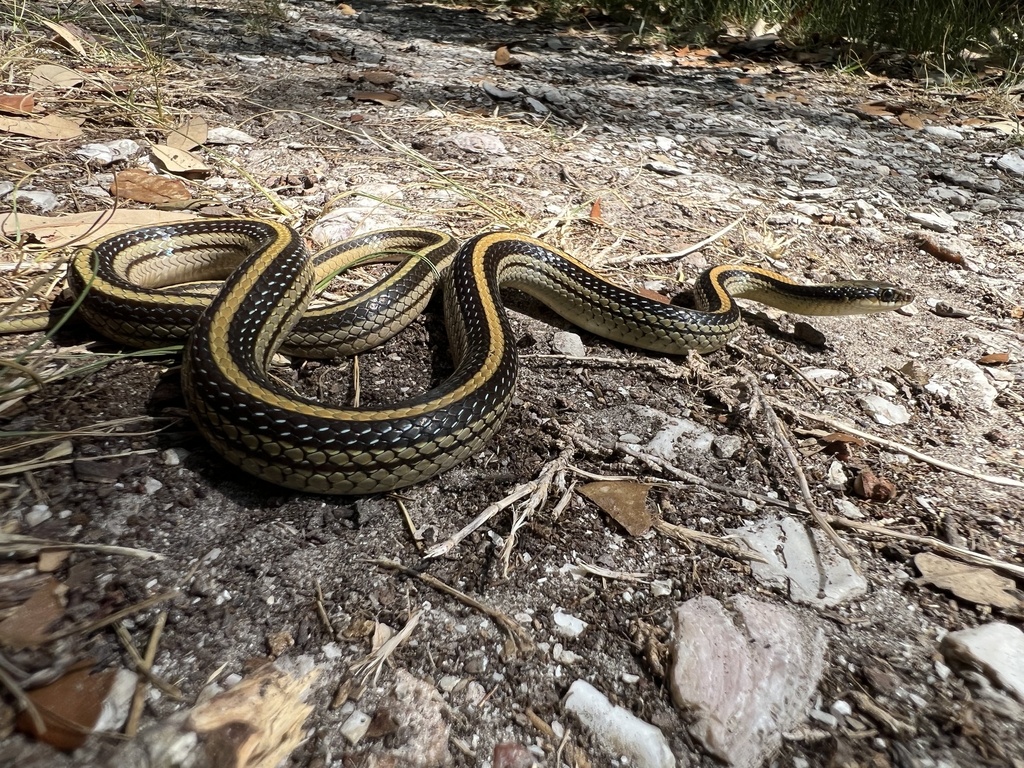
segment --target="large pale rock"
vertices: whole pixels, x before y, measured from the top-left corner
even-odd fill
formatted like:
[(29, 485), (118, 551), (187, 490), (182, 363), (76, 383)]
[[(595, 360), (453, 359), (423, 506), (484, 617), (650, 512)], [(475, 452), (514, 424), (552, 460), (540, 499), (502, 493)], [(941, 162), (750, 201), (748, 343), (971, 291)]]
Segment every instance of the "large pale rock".
[(1024, 704), (1024, 632), (1014, 626), (999, 622), (993, 622), (982, 626), (950, 633), (942, 641), (942, 651), (947, 657), (980, 669), (998, 685), (1013, 694)]
[(674, 654), (669, 683), (674, 702), (693, 720), (689, 731), (710, 753), (736, 768), (758, 768), (780, 747), (782, 734), (804, 720), (823, 670), (826, 645), (823, 632), (788, 609), (739, 596), (731, 602), (739, 620), (736, 624), (719, 601), (704, 596), (684, 603), (675, 613)]

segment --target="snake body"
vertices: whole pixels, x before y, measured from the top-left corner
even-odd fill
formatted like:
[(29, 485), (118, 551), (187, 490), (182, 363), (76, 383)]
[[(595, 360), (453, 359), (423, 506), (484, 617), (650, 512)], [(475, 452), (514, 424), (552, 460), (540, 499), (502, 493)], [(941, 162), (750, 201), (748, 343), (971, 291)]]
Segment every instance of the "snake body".
[[(386, 230), (356, 238), (309, 257), (299, 235), (287, 226), (257, 219), (224, 219), (144, 228), (111, 237), (81, 250), (73, 261), (69, 283), (74, 291), (85, 294), (79, 311), (99, 332), (127, 345), (152, 347), (187, 338), (183, 359), (183, 391), (194, 422), (218, 453), (252, 475), (292, 489), (331, 494), (363, 494), (404, 487), (427, 479), (454, 466), (482, 448), (497, 431), (510, 406), (518, 372), (515, 341), (499, 291), (508, 286), (528, 292), (577, 326), (622, 343), (666, 354), (710, 351), (723, 346), (740, 325), (740, 310), (732, 297), (747, 297), (801, 314), (837, 315), (884, 311), (909, 303), (911, 294), (891, 284), (855, 281), (805, 287), (771, 271), (745, 266), (718, 266), (702, 274), (695, 285), (696, 310), (649, 299), (610, 284), (579, 261), (530, 237), (500, 232), (476, 236), (458, 248), (448, 235), (424, 229)], [(314, 358), (356, 353), (387, 339), (421, 312), (438, 281), (444, 283), (446, 320), (455, 366), (454, 374), (433, 389), (385, 408), (330, 406), (296, 394), (272, 380), (267, 369), (278, 348)], [(321, 279), (340, 266), (380, 250), (418, 251), (380, 284), (339, 305), (309, 309)], [(205, 288), (165, 291), (170, 284), (227, 278), (212, 301)]]

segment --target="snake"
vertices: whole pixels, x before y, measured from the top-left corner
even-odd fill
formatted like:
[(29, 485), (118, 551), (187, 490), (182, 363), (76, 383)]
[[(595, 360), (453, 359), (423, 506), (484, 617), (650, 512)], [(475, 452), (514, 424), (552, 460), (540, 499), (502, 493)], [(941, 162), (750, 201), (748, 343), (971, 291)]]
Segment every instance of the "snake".
[[(499, 230), (477, 235), (460, 244), (444, 232), (417, 228), (381, 230), (352, 238), (311, 255), (301, 236), (289, 225), (257, 218), (229, 218), (149, 226), (109, 236), (79, 249), (70, 261), (68, 283), (77, 300), (77, 312), (100, 334), (131, 347), (152, 348), (183, 341), (182, 387), (188, 411), (203, 436), (224, 459), (256, 477), (293, 490), (329, 494), (367, 494), (398, 489), (430, 479), (471, 457), (492, 439), (511, 408), (519, 367), (514, 332), (500, 292), (507, 287), (522, 290), (580, 328), (618, 343), (666, 355), (709, 352), (724, 347), (743, 321), (736, 298), (745, 298), (804, 315), (848, 315), (894, 310), (914, 300), (910, 291), (886, 282), (854, 280), (807, 285), (762, 267), (728, 264), (708, 268), (694, 281), (694, 307), (679, 306), (632, 292), (609, 282), (582, 261), (529, 236)], [(420, 314), (438, 286), (443, 287), (445, 320), (454, 364), (452, 375), (427, 391), (383, 407), (332, 406), (293, 392), (269, 373), (276, 352), (319, 358), (358, 354), (391, 338)], [(318, 304), (316, 300), (330, 274), (382, 252), (400, 263), (391, 274), (349, 299)], [(29, 317), (18, 326), (9, 321), (2, 330), (28, 330), (41, 320)], [(212, 295), (209, 281), (222, 281)]]

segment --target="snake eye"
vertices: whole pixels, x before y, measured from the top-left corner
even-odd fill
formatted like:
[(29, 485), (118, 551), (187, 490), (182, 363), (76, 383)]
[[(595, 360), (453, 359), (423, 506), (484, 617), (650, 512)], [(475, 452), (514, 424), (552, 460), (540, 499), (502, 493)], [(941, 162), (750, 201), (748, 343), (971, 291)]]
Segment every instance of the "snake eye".
[(884, 303), (895, 303), (897, 299), (897, 292), (891, 288), (885, 288), (880, 291), (879, 296), (880, 301)]

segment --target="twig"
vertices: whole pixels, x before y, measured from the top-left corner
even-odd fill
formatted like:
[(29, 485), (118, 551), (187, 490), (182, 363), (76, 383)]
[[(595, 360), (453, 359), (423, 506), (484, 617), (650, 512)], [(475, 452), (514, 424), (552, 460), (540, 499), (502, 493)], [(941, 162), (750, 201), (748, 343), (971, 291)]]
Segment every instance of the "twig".
[(881, 526), (860, 522), (837, 516), (829, 516), (829, 522), (836, 526), (915, 543), (967, 562), (1004, 571), (1018, 578), (1024, 578), (1024, 566), (1018, 565), (947, 543), (935, 538), (897, 531)]
[(125, 735), (130, 738), (136, 734), (141, 717), (144, 700), (147, 689), (147, 681), (153, 680), (152, 668), (167, 617), (167, 611), (161, 611), (151, 632), (144, 657), (136, 665), (143, 677), (138, 683), (135, 689), (128, 718), (125, 727)]
[(526, 502), (513, 510), (513, 518), (508, 535), (500, 554), (503, 565), (503, 577), (507, 579), (511, 556), (517, 540), (518, 531), (525, 525), (533, 513), (539, 510), (546, 503), (551, 483), (557, 475), (562, 475), (562, 480), (558, 484), (564, 486), (564, 473), (568, 454), (563, 453), (559, 458), (549, 463), (536, 481), (537, 486)]
[(37, 708), (14, 678), (9, 675), (6, 670), (0, 667), (0, 682), (11, 694), (20, 708), (27, 713), (32, 722), (33, 728), (37, 734), (45, 734), (47, 729), (46, 725)]
[(395, 496), (395, 501), (401, 512), (417, 550), (422, 551), (424, 547), (424, 538), (420, 530), (414, 525), (409, 512), (402, 498)]
[(746, 212), (725, 227), (697, 243), (679, 251), (670, 253), (652, 254), (634, 257), (623, 256), (608, 260), (608, 264), (627, 262), (633, 264), (655, 261), (664, 261), (681, 258), (700, 250), (727, 234), (745, 220)]
[(413, 577), (439, 591), (454, 597), (465, 604), (486, 615), (496, 622), (512, 639), (516, 641), (522, 650), (527, 651), (533, 649), (533, 640), (529, 633), (511, 618), (497, 609), (462, 592), (429, 574), (422, 573), (396, 562), (382, 559), (374, 559), (367, 562), (402, 573), (408, 576)]
[(366, 683), (372, 673), (374, 685), (376, 684), (385, 663), (400, 645), (406, 641), (419, 622), (423, 609), (417, 609), (412, 613), (404, 626), (378, 648), (352, 664), (350, 668), (354, 674), (360, 677), (360, 683)]
[(541, 475), (532, 481), (518, 485), (505, 497), (487, 507), (462, 529), (447, 539), (428, 550), (425, 557), (430, 559), (442, 556), (449, 552), (468, 536), (478, 529), (503, 510), (507, 508), (522, 498), (540, 493), (545, 494), (554, 472), (565, 468), (567, 464), (568, 452), (563, 450), (563, 454), (547, 465)]
[(352, 359), (352, 377), (353, 395), (352, 406), (356, 408), (360, 407), (361, 396), (360, 373), (359, 356), (355, 355)]
[[(796, 478), (804, 504), (816, 523), (846, 559), (850, 561), (856, 571), (860, 570), (858, 561), (852, 550), (845, 543), (828, 522), (827, 516), (819, 510), (811, 494), (806, 477), (800, 465), (800, 461), (791, 443), (786, 430), (752, 374), (748, 374), (745, 378), (746, 385), (759, 401), (769, 427), (775, 435), (778, 443), (782, 446)], [(815, 559), (821, 579), (825, 578), (817, 551), (815, 554)]]
[(74, 543), (43, 539), (17, 534), (0, 534), (0, 553), (16, 557), (34, 557), (41, 552), (65, 550), (84, 550), (103, 554), (120, 555), (152, 560), (164, 560), (165, 556), (151, 551), (133, 548), (109, 545)]
[(1024, 482), (1012, 478), (983, 474), (964, 467), (953, 464), (921, 452), (905, 444), (866, 432), (842, 421), (824, 415), (806, 411), (773, 399), (773, 403), (784, 410), (796, 416), (818, 422), (876, 444), (904, 454), (930, 465), (972, 478), (998, 485), (1019, 488), (1024, 488)]
[[(167, 695), (176, 700), (180, 700), (182, 696), (181, 690), (151, 672), (152, 661), (147, 668), (144, 657), (136, 648), (129, 633), (122, 623), (118, 622), (115, 626), (115, 630), (118, 636), (131, 659), (132, 663), (139, 672), (141, 676), (147, 679)], [(161, 633), (163, 628), (162, 624), (166, 621), (165, 612), (161, 612), (158, 617)]]
[(180, 594), (178, 590), (170, 590), (145, 599), (98, 620), (80, 622), (48, 635), (43, 642), (51, 642), (78, 634), (87, 634), (120, 621), (127, 617), (166, 601), (172, 599)]
[(746, 550), (717, 536), (669, 523), (659, 518), (654, 520), (654, 528), (661, 534), (680, 541), (697, 541), (711, 548), (720, 550), (728, 556), (737, 559), (749, 560), (762, 563), (768, 563), (767, 559), (757, 552)]

